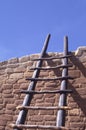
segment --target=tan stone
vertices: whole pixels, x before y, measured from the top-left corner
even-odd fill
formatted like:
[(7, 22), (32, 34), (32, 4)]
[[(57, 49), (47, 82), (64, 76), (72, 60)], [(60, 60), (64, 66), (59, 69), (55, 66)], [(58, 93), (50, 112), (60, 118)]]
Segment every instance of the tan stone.
[(49, 115), (46, 115), (44, 118), (45, 121), (55, 121), (56, 120), (56, 116), (52, 115), (53, 116)]
[(0, 116), (0, 120), (3, 119), (1, 120), (8, 121), (12, 121), (13, 119), (13, 115), (5, 114)]
[(13, 98), (13, 94), (11, 93), (5, 93), (7, 94), (4, 93), (2, 94), (3, 98)]
[(3, 104), (3, 99), (0, 99), (0, 104)]
[(0, 130), (5, 130), (5, 126), (0, 126)]
[(23, 78), (23, 73), (14, 73), (12, 74), (11, 74), (9, 78), (12, 79), (19, 79)]
[(0, 75), (1, 75), (5, 74), (5, 70), (4, 69), (0, 69)]
[(7, 68), (5, 71), (5, 73), (10, 74), (14, 72), (14, 69), (12, 68)]
[(69, 111), (70, 117), (71, 115), (74, 116), (78, 116), (80, 112), (78, 112), (80, 111), (76, 108), (73, 109)]
[(31, 116), (31, 121), (38, 121), (36, 122), (41, 121), (43, 120), (43, 116), (41, 115), (36, 116), (38, 115), (33, 115), (35, 116)]
[(9, 109), (11, 110), (5, 110), (5, 114), (9, 114), (9, 115), (13, 114), (13, 109)]
[(81, 76), (80, 71), (81, 70), (73, 70), (75, 71), (71, 70), (73, 71), (69, 71), (69, 75), (75, 78), (79, 78)]
[(15, 100), (12, 96), (12, 98), (6, 97), (4, 97), (4, 101), (2, 101), (6, 104), (13, 104)]
[(19, 61), (20, 63), (29, 61), (30, 60), (30, 56), (25, 56), (20, 58), (19, 57)]
[(7, 110), (15, 110), (16, 109), (16, 105), (14, 104), (7, 104), (6, 107)]
[(2, 86), (3, 90), (6, 89), (12, 89), (13, 85), (12, 87), (12, 84), (3, 84)]
[(17, 64), (7, 64), (7, 68), (15, 68), (19, 66), (19, 63), (15, 63)]
[(8, 88), (7, 90), (3, 90), (3, 93), (6, 94), (11, 94), (12, 93), (12, 89), (9, 90)]
[(21, 65), (23, 66), (20, 66), (14, 69), (14, 73), (20, 73), (25, 72), (26, 69), (25, 66)]
[(27, 89), (28, 87), (28, 83), (23, 83), (20, 85), (20, 89)]
[(13, 58), (8, 60), (8, 64), (11, 64), (18, 63), (18, 58)]
[(54, 115), (54, 111), (52, 110), (40, 110), (40, 115)]

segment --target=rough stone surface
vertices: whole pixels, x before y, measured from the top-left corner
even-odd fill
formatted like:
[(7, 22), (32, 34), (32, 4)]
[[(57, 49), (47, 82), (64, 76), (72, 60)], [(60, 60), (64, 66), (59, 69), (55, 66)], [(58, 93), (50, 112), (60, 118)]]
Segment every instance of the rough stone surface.
[[(38, 58), (40, 54), (33, 54), (35, 55), (20, 57), (22, 58), (14, 58), (7, 61), (1, 62), (0, 63), (0, 130), (11, 130), (13, 129), (9, 127), (9, 124), (14, 123), (15, 123), (19, 112), (20, 111), (15, 109), (18, 105), (22, 105), (23, 100), (25, 96), (24, 94), (19, 94), (18, 92), (22, 89), (26, 90), (28, 87), (30, 83), (30, 81), (25, 80), (26, 78), (31, 77), (32, 77), (33, 71), (29, 68), (36, 66), (37, 61), (31, 61), (31, 59)], [(68, 88), (73, 90), (73, 93), (68, 95), (67, 100), (67, 102), (68, 106), (72, 107), (72, 109), (67, 111), (66, 116), (65, 126), (71, 129), (71, 128), (75, 130), (86, 130), (86, 47), (81, 47), (75, 52), (71, 52), (72, 56), (69, 60), (69, 63), (73, 63), (73, 67), (69, 68), (69, 75), (74, 77), (76, 78), (72, 81), (69, 80), (68, 87)], [(27, 118), (25, 123), (31, 124), (50, 125), (56, 125), (56, 122), (57, 110), (45, 110), (29, 110)], [(58, 106), (59, 96), (59, 94), (41, 94), (39, 95), (34, 95), (32, 100), (31, 102), (31, 106), (47, 106), (45, 107), (52, 106)], [(38, 91), (47, 90), (53, 90), (60, 89), (60, 86), (61, 82), (59, 81), (52, 81), (48, 82), (40, 81), (42, 82), (38, 82), (35, 89)], [(62, 72), (62, 69), (60, 69), (52, 70), (54, 69), (46, 71), (41, 71), (39, 76), (42, 78), (49, 78), (59, 76), (61, 76)], [(52, 61), (47, 61), (43, 62), (43, 67), (47, 67), (46, 66), (50, 67), (62, 64), (62, 60), (50, 60)], [(61, 53), (50, 53), (47, 55), (52, 56), (58, 56), (58, 57), (62, 55)], [(30, 130), (35, 130), (33, 129), (32, 129)]]

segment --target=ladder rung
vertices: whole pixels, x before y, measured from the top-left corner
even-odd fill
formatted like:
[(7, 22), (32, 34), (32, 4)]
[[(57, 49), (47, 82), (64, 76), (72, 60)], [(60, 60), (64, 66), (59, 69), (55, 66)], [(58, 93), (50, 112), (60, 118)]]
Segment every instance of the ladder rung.
[(59, 59), (72, 57), (72, 55), (66, 55), (66, 56), (54, 57), (49, 57), (45, 58), (47, 57), (42, 58), (30, 59), (33, 61), (44, 60), (48, 60)]
[(46, 94), (51, 94), (55, 93), (56, 94), (61, 93), (59, 94), (66, 93), (72, 93), (72, 90), (58, 90), (48, 91), (50, 90), (43, 91), (39, 91), (29, 90), (31, 91), (27, 90), (21, 90), (20, 93), (31, 94), (43, 94), (48, 93)]
[(48, 70), (52, 69), (63, 68), (72, 67), (74, 65), (71, 64), (67, 64), (69, 65), (60, 65), (53, 67), (31, 67), (30, 70), (36, 70), (34, 69), (44, 70)]
[(54, 126), (46, 125), (29, 125), (17, 124), (19, 125), (13, 124), (8, 125), (12, 128), (17, 128), (21, 129), (26, 128), (24, 129), (33, 128), (47, 129), (60, 130), (71, 130), (69, 128), (61, 127)]
[(73, 77), (69, 76), (63, 76), (65, 77), (61, 77), (51, 78), (26, 78), (26, 80), (37, 81), (46, 81), (59, 80), (64, 80), (71, 79), (75, 79)]
[(21, 110), (25, 109), (30, 110), (28, 109), (35, 110), (70, 110), (71, 108), (72, 107), (65, 106), (53, 107), (44, 107), (34, 106), (36, 107), (32, 106), (19, 106), (17, 107), (16, 108), (16, 109)]

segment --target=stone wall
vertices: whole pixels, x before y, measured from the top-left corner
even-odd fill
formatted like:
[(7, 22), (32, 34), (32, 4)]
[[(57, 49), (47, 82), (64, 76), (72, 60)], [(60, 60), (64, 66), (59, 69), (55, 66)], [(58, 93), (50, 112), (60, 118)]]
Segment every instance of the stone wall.
[[(39, 57), (39, 54), (35, 54), (37, 55), (32, 55), (19, 58), (14, 58), (0, 63), (0, 130), (11, 130), (13, 129), (9, 127), (9, 124), (14, 123), (15, 123), (16, 120), (19, 112), (20, 111), (15, 109), (18, 105), (22, 105), (23, 100), (25, 96), (24, 94), (18, 94), (18, 91), (22, 89), (26, 90), (28, 88), (30, 81), (24, 80), (28, 77), (32, 77), (33, 71), (30, 70), (30, 67), (32, 67), (36, 66), (36, 61), (31, 61), (31, 59)], [(68, 95), (67, 102), (68, 102), (68, 106), (72, 107), (72, 109), (67, 111), (66, 118), (66, 127), (75, 129), (80, 130), (86, 130), (86, 81), (86, 47), (80, 47), (76, 52), (71, 53), (72, 57), (70, 58), (69, 62), (73, 64), (73, 67), (69, 68), (69, 75), (73, 76), (76, 78), (75, 79), (71, 81), (69, 79), (68, 88), (73, 90), (73, 93)], [(51, 110), (47, 111), (43, 110), (29, 110), (27, 118), (25, 123), (32, 124), (51, 125), (56, 125), (56, 119), (57, 111), (55, 110)], [(39, 95), (34, 95), (34, 96), (31, 102), (31, 106), (58, 106), (59, 94), (41, 94)], [(40, 81), (42, 82), (38, 82), (36, 86), (36, 90), (55, 90), (60, 88), (61, 81), (52, 81), (48, 82)], [(40, 77), (45, 77), (49, 78), (50, 77), (61, 76), (62, 70), (63, 69), (58, 69), (54, 70), (42, 71), (40, 73)], [(44, 61), (43, 64), (44, 67), (49, 66), (56, 66), (62, 64), (62, 60), (53, 60), (49, 61)], [(48, 53), (48, 56), (58, 56), (63, 55), (60, 53)]]

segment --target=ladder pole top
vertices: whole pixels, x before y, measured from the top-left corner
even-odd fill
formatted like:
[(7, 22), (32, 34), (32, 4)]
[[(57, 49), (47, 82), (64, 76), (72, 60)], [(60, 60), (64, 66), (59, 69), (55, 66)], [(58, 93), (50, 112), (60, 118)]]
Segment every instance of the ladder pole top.
[(44, 45), (42, 49), (40, 58), (43, 57), (46, 52), (50, 38), (51, 35), (49, 33), (46, 37), (45, 42), (44, 40)]
[(64, 55), (67, 55), (68, 53), (68, 36), (64, 36)]

